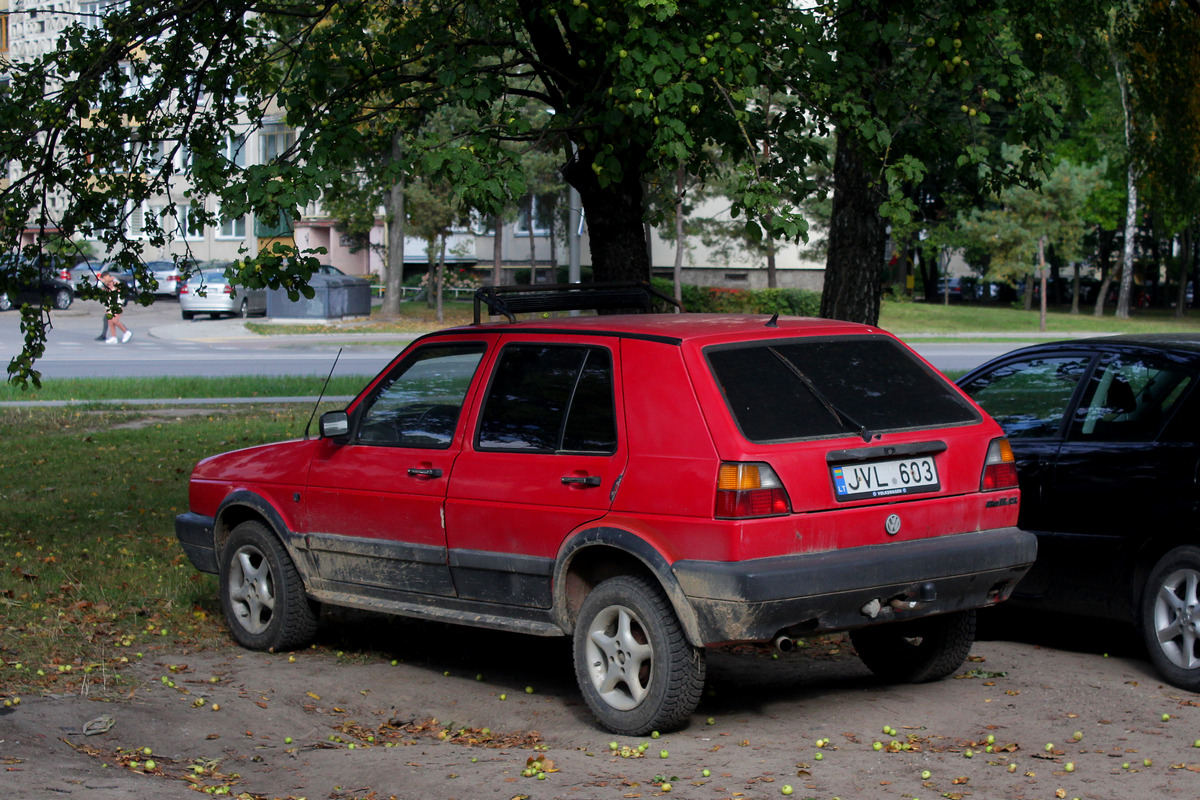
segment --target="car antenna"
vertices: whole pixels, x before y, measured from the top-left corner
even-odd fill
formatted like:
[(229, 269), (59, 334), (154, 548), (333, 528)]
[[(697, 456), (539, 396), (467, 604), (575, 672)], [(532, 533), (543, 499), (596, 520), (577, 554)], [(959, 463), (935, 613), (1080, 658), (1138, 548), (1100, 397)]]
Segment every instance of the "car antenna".
[(772, 328), (778, 327), (778, 313), (776, 312), (765, 325), (765, 327)]
[(310, 427), (322, 400), (337, 363), (340, 358), (343, 348), (339, 348), (329, 373), (326, 378), (305, 428), (304, 433), (304, 439), (308, 440)]

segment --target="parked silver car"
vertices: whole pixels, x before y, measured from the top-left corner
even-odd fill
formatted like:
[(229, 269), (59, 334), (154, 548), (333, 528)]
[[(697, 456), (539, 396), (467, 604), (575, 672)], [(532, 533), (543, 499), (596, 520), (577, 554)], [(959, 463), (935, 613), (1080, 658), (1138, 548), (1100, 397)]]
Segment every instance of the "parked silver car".
[(208, 314), (214, 319), (227, 315), (245, 317), (252, 315), (266, 315), (267, 293), (262, 289), (253, 289), (232, 285), (221, 268), (205, 268), (195, 273), (179, 289), (179, 301), (182, 318), (189, 321), (199, 314)]

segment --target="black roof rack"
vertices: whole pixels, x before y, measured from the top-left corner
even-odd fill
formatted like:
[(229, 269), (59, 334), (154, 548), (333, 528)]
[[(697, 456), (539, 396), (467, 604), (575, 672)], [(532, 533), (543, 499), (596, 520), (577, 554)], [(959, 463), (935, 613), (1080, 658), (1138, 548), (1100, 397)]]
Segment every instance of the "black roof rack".
[(652, 311), (656, 300), (660, 300), (682, 309), (682, 305), (672, 298), (654, 289), (649, 282), (635, 282), (584, 283), (576, 284), (550, 284), (531, 286), (486, 286), (477, 290), (474, 296), (474, 324), (481, 324), (481, 306), (486, 305), (490, 314), (505, 316), (510, 323), (516, 321), (515, 314), (577, 310), (632, 310), (645, 313)]

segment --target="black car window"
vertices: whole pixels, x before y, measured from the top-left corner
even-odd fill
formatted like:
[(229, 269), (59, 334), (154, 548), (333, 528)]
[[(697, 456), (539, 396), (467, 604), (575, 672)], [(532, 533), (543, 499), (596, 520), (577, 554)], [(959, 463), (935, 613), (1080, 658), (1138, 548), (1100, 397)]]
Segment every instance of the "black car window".
[(1190, 386), (1195, 375), (1180, 365), (1136, 356), (1119, 356), (1096, 370), (1089, 381), (1073, 422), (1069, 436), (1073, 440), (1118, 441), (1149, 441), (1156, 438), (1178, 401)]
[(500, 356), (481, 415), (478, 438), (478, 449), (548, 453), (563, 452), (613, 453), (617, 449), (617, 440), (611, 357), (605, 348), (553, 345), (509, 345)]
[(376, 388), (364, 402), (357, 426), (356, 442), (364, 444), (433, 449), (444, 449), (450, 446), (465, 397), (486, 347), (481, 342), (425, 346), (396, 367)]
[(891, 338), (878, 336), (822, 339), (776, 340), (711, 348), (705, 351), (715, 378), (743, 435), (753, 442), (782, 441), (810, 437), (856, 434), (864, 436), (881, 432), (977, 422), (978, 414), (946, 381)]
[(1059, 435), (1063, 420), (1080, 379), (1086, 371), (1092, 359), (1090, 354), (1052, 358), (1044, 357), (1006, 363), (964, 385), (963, 389), (998, 422), (1010, 438), (1047, 438)]

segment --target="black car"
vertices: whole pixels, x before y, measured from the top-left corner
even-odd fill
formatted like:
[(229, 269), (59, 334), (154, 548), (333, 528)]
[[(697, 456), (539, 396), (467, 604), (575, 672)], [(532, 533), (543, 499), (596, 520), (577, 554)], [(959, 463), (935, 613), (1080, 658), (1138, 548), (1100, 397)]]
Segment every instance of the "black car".
[(1015, 455), (1021, 491), (1019, 527), (1038, 534), (1038, 561), (1013, 593), (1016, 601), (1055, 610), (1134, 623), (1142, 634), (1153, 664), (1170, 683), (1194, 691), (1200, 690), (1200, 397), (1195, 386), (1200, 375), (1200, 335), (1128, 335), (1043, 344), (1020, 349), (993, 360), (962, 377), (957, 383), (1004, 427)]
[(67, 271), (52, 258), (43, 259), (37, 266), (18, 256), (10, 254), (0, 257), (0, 311), (5, 311), (26, 303), (37, 304), (46, 299), (58, 310), (64, 310), (70, 307), (74, 300), (74, 292), (69, 279), (62, 277)]

